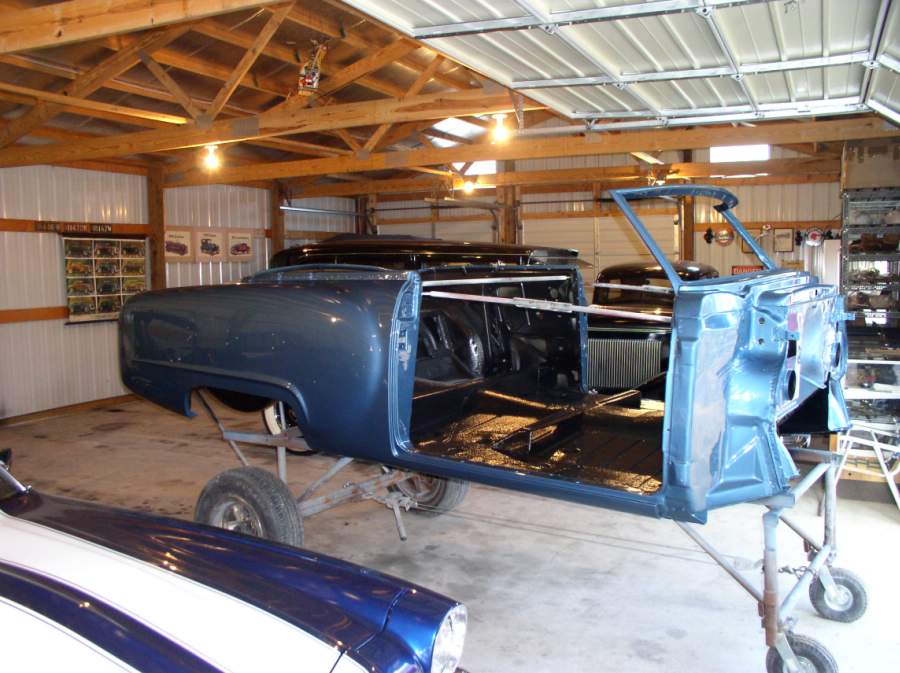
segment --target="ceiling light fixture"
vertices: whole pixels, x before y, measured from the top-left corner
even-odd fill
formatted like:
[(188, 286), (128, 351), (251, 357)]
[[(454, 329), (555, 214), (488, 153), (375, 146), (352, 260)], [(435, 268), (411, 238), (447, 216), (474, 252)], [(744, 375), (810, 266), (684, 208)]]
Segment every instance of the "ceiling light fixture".
[(466, 180), (463, 184), (462, 190), (466, 194), (472, 194), (475, 188), (474, 182), (470, 180)]
[(217, 170), (221, 164), (221, 159), (217, 151), (218, 149), (216, 144), (205, 145), (206, 154), (203, 158), (203, 164), (206, 169), (210, 171)]
[(504, 121), (507, 114), (499, 113), (494, 115), (493, 116), (496, 122), (492, 131), (492, 135), (494, 142), (504, 142), (508, 140), (511, 134), (509, 128), (505, 126)]

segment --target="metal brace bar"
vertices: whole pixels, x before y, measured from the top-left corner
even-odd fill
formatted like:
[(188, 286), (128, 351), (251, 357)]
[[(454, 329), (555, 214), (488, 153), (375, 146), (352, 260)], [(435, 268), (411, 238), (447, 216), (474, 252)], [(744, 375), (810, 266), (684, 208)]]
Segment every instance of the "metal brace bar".
[(305, 489), (296, 499), (298, 503), (305, 500), (320, 487), (335, 476), (339, 472), (353, 462), (354, 458), (344, 457), (336, 461), (328, 471), (312, 484)]
[(816, 554), (810, 564), (795, 584), (788, 593), (778, 610), (778, 620), (782, 624), (786, 621), (793, 610), (797, 601), (801, 595), (805, 595), (812, 581), (818, 574), (828, 560), (834, 549), (829, 545), (824, 545)]
[(744, 575), (728, 561), (710, 544), (700, 534), (695, 531), (691, 525), (683, 522), (676, 521), (676, 524), (721, 567), (751, 595), (759, 603), (763, 603), (763, 593)]
[(198, 390), (197, 395), (210, 416), (217, 425), (223, 437), (228, 443), (244, 467), (249, 466), (249, 462), (235, 441), (228, 437), (228, 432), (221, 421), (218, 417), (205, 397), (202, 391)]
[(375, 489), (390, 486), (410, 478), (412, 474), (402, 471), (392, 471), (362, 482), (348, 484), (336, 491), (310, 500), (302, 500), (298, 502), (298, 510), (301, 516), (305, 518), (337, 506), (345, 502), (359, 498), (373, 497)]

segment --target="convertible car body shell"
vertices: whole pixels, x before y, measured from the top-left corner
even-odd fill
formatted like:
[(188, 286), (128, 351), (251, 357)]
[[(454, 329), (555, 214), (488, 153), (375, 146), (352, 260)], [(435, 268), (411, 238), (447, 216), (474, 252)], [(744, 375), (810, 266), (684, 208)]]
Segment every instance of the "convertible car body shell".
[(311, 673), (427, 673), (437, 632), (446, 614), (459, 604), (424, 588), (337, 559), (210, 527), (21, 490), (0, 473), (0, 630), (4, 637), (3, 660), (9, 670), (44, 670), (141, 671), (147, 673), (201, 673), (305, 670)]
[[(802, 271), (777, 270), (730, 212), (737, 199), (721, 188), (669, 188), (618, 191), (613, 195), (667, 273), (676, 295), (661, 434), (661, 487), (651, 493), (611, 488), (585, 480), (450, 458), (418, 451), (411, 435), (417, 351), (426, 285), (476, 282), (471, 278), (515, 278), (523, 292), (539, 283), (519, 282), (526, 275), (562, 279), (549, 296), (569, 292), (570, 305), (585, 305), (580, 274), (575, 266), (512, 265), (399, 271), (373, 267), (303, 266), (266, 271), (241, 284), (150, 292), (131, 299), (121, 314), (121, 360), (124, 383), (138, 394), (181, 413), (190, 414), (190, 391), (203, 387), (288, 403), (309, 445), (322, 452), (359, 458), (404, 468), (652, 516), (704, 522), (708, 509), (783, 493), (798, 472), (779, 435), (783, 432), (825, 432), (845, 427), (847, 420), (839, 383), (845, 367), (845, 314), (839, 293)], [(746, 236), (768, 267), (762, 272), (683, 283), (626, 201), (682, 193), (714, 197), (739, 234)], [(552, 325), (571, 342), (577, 361), (566, 393), (583, 396), (579, 404), (591, 404), (585, 383), (587, 320), (577, 309), (561, 314), (541, 307), (522, 310), (530, 324)]]

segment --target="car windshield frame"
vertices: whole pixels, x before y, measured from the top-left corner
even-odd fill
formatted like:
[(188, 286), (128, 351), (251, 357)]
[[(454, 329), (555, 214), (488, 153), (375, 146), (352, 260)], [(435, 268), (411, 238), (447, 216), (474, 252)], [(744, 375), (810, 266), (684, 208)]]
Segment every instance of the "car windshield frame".
[[(757, 240), (751, 236), (733, 212), (733, 208), (740, 202), (734, 194), (723, 188), (708, 186), (684, 185), (668, 185), (664, 186), (610, 190), (610, 195), (648, 248), (667, 276), (676, 295), (683, 285), (708, 282), (713, 279), (701, 279), (693, 281), (686, 281), (679, 276), (673, 265), (629, 203), (629, 200), (640, 200), (658, 198), (670, 199), (674, 197), (685, 196), (704, 197), (719, 201), (713, 208), (719, 213), (754, 253), (762, 264), (764, 270), (741, 275), (751, 275), (775, 271), (779, 268), (762, 248)], [(739, 276), (721, 276), (713, 280), (717, 282)]]

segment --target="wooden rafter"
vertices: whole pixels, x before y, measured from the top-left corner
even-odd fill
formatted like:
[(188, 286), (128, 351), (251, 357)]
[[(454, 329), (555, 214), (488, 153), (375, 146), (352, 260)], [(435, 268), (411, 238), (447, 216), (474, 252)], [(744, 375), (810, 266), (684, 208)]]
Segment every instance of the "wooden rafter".
[[(250, 169), (224, 167), (213, 176), (198, 173), (169, 177), (169, 185), (209, 182), (240, 182), (252, 173), (255, 179), (276, 179), (296, 176), (346, 172), (355, 172), (439, 165), (485, 159), (511, 160), (682, 149), (717, 144), (733, 144), (776, 143), (790, 141), (813, 142), (817, 141), (900, 137), (900, 130), (885, 121), (873, 116), (799, 123), (783, 122), (736, 128), (730, 126), (669, 129), (611, 134), (593, 134), (583, 137), (559, 137), (537, 138), (492, 144), (480, 144), (447, 148), (425, 148), (400, 152), (375, 153), (365, 156), (280, 162), (258, 165)], [(6, 158), (0, 151), (0, 165), (4, 165)], [(507, 106), (510, 99), (503, 93)]]
[[(392, 99), (309, 108), (282, 106), (248, 118), (215, 121), (206, 129), (193, 125), (111, 136), (55, 146), (38, 146), (0, 150), (0, 166), (24, 165), (57, 161), (64, 158), (69, 160), (131, 155), (140, 152), (152, 152), (217, 143), (252, 140), (296, 133), (314, 132), (399, 121), (413, 121), (506, 111), (510, 110), (509, 97), (502, 93), (489, 95), (475, 90), (417, 96), (403, 101)], [(411, 166), (446, 162), (414, 162)], [(340, 169), (332, 172), (354, 172)]]
[(262, 6), (276, 4), (278, 0), (176, 0), (132, 0), (116, 3), (94, 0), (69, 0), (53, 4), (22, 9), (6, 15), (0, 33), (0, 53), (32, 50), (142, 30)]
[(141, 60), (144, 65), (192, 118), (197, 119), (201, 113), (191, 98), (163, 67), (159, 63), (154, 60), (152, 56), (142, 49), (139, 54)]
[[(404, 94), (404, 98), (419, 94), (429, 81), (433, 78), (444, 59), (442, 55), (437, 54)], [(392, 124), (381, 124), (373, 133), (364, 145), (364, 149), (370, 152), (377, 148), (378, 144), (390, 129)]]
[(323, 81), (318, 93), (319, 97), (329, 96), (362, 77), (372, 72), (380, 69), (394, 62), (418, 48), (419, 44), (405, 38), (401, 38), (375, 51), (347, 66)]
[[(190, 26), (176, 26), (149, 33), (133, 41), (131, 46), (112, 55), (96, 66), (85, 72), (66, 87), (63, 93), (75, 97), (84, 98), (103, 86), (106, 81), (119, 75), (131, 68), (140, 60), (139, 53), (143, 51), (151, 53), (186, 33)], [(61, 108), (58, 104), (41, 101), (28, 112), (6, 127), (0, 134), (0, 147), (4, 147), (25, 135), (31, 130), (58, 114)]]
[(222, 110), (240, 83), (247, 74), (264, 48), (269, 42), (282, 23), (293, 6), (293, 1), (276, 9), (271, 15), (263, 28), (256, 37), (252, 45), (248, 48), (235, 68), (226, 80), (204, 115), (204, 122), (208, 123), (213, 121)]

